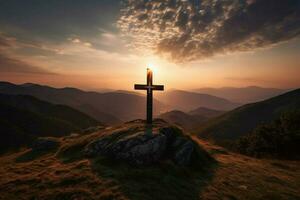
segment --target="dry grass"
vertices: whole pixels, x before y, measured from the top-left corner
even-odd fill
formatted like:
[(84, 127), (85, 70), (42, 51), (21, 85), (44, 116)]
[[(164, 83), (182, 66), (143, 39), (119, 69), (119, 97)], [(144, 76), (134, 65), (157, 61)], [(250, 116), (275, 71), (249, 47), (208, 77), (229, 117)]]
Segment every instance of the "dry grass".
[[(170, 162), (162, 163), (156, 166), (140, 168), (134, 168), (125, 164), (115, 163), (101, 158), (90, 160), (83, 157), (79, 152), (86, 142), (100, 134), (100, 133), (73, 138), (62, 138), (62, 147), (57, 151), (33, 155), (28, 150), (0, 157), (0, 199), (10, 200), (17, 199), (60, 199), (94, 199), (113, 200), (132, 199), (136, 200), (145, 199), (179, 199), (260, 199), (300, 199), (300, 176), (299, 161), (260, 160), (228, 152), (221, 148), (194, 138), (219, 162), (212, 166), (199, 169), (184, 169), (176, 167)], [(73, 151), (65, 152), (69, 146), (74, 147)], [(18, 159), (25, 154), (29, 159)]]
[(228, 152), (222, 148), (200, 140), (196, 138), (195, 139), (210, 152), (214, 154), (215, 159), (219, 162), (219, 166), (214, 173), (214, 177), (211, 181), (208, 188), (207, 186), (202, 192), (200, 196), (204, 199), (222, 199), (222, 197), (229, 199), (270, 199), (274, 200), (279, 199), (300, 199), (300, 161), (262, 160)]

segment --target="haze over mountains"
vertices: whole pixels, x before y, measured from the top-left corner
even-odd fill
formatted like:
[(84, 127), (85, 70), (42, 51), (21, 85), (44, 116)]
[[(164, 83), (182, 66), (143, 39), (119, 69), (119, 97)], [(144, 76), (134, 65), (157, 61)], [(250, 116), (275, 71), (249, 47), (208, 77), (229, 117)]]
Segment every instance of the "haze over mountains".
[(207, 94), (227, 99), (234, 102), (242, 103), (242, 104), (260, 101), (263, 100), (282, 94), (290, 89), (265, 88), (254, 86), (250, 86), (248, 87), (238, 88), (232, 87), (212, 88), (200, 88), (193, 91), (197, 92)]
[(241, 105), (242, 104), (232, 102), (226, 99), (213, 96), (212, 95), (196, 93), (197, 92), (191, 92), (180, 90), (170, 90), (165, 92), (156, 94), (156, 98), (163, 103), (167, 105), (169, 105), (171, 110), (180, 110), (186, 112), (196, 109), (200, 107), (204, 107), (217, 110), (230, 110), (235, 108)]

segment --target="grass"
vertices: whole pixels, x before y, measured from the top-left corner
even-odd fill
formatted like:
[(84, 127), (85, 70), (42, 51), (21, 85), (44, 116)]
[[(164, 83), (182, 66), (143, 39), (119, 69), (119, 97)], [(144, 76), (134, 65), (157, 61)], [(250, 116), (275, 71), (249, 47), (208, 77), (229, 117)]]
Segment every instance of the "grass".
[[(85, 158), (81, 153), (83, 147), (92, 139), (111, 130), (105, 130), (104, 132), (75, 137), (63, 138), (59, 149), (49, 152), (31, 155), (28, 150), (10, 154), (0, 157), (0, 199), (9, 200), (18, 199), (69, 200), (67, 199), (124, 200), (130, 199), (135, 200), (154, 200), (211, 199), (300, 199), (300, 176), (299, 161), (260, 160), (226, 151), (222, 148), (200, 140), (196, 138), (193, 139), (207, 150), (218, 161), (209, 165), (191, 168), (182, 168), (175, 166), (172, 162), (167, 161), (148, 167), (134, 167), (127, 164), (109, 160), (101, 157), (90, 159)], [(25, 155), (26, 159), (21, 162), (16, 160)]]

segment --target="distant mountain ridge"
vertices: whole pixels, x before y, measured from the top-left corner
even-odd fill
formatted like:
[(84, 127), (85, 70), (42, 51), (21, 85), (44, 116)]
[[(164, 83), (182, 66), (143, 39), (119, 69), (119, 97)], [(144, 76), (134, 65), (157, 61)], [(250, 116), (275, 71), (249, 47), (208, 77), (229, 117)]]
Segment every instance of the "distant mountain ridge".
[(278, 118), (282, 113), (290, 111), (299, 110), (300, 108), (300, 89), (297, 89), (290, 92), (271, 98), (267, 100), (255, 103), (245, 105), (224, 114), (218, 117), (214, 118), (203, 124), (195, 131), (199, 136), (199, 137), (208, 138), (215, 140), (233, 140), (252, 132), (254, 128), (258, 125), (263, 123), (267, 123)]
[(79, 131), (88, 127), (102, 125), (101, 123), (82, 113), (67, 106), (61, 105), (54, 105), (31, 96), (17, 95), (12, 95), (0, 94), (0, 130), (1, 134), (0, 151), (11, 149), (30, 143), (35, 138), (42, 136), (62, 136), (70, 133), (74, 131)]
[[(138, 95), (119, 92), (110, 92), (106, 93), (90, 92), (83, 91), (75, 88), (56, 88), (34, 84), (30, 84), (16, 85), (11, 83), (5, 82), (0, 82), (0, 93), (11, 94), (22, 94), (34, 96), (37, 98), (56, 104), (60, 104), (67, 105), (73, 108), (77, 109), (86, 114), (106, 124), (114, 124), (119, 123), (122, 121), (127, 121), (132, 120), (138, 118), (144, 118), (145, 114), (145, 110), (146, 100), (145, 96)], [(165, 107), (160, 102), (155, 101), (154, 113), (158, 113)]]
[(232, 87), (212, 88), (203, 88), (195, 89), (194, 91), (196, 92), (208, 94), (219, 97), (227, 99), (234, 102), (238, 102), (243, 104), (247, 103), (251, 103), (264, 100), (284, 93), (290, 90), (288, 89), (267, 88), (266, 88), (255, 86), (247, 86), (249, 87), (238, 88)]
[(221, 110), (231, 110), (241, 105), (242, 104), (235, 103), (223, 98), (216, 97), (211, 95), (185, 91), (181, 90), (170, 90), (163, 93), (157, 94), (156, 98), (163, 103), (170, 106), (170, 110), (180, 110), (186, 112), (196, 109), (200, 107), (205, 107), (210, 109)]
[(163, 119), (168, 122), (171, 123), (178, 125), (187, 130), (192, 130), (197, 127), (198, 127), (206, 121), (213, 117), (219, 116), (220, 115), (224, 113), (224, 111), (219, 111), (206, 108), (202, 107), (199, 108), (191, 111), (187, 113), (177, 110), (173, 110), (162, 114), (158, 116), (158, 117)]

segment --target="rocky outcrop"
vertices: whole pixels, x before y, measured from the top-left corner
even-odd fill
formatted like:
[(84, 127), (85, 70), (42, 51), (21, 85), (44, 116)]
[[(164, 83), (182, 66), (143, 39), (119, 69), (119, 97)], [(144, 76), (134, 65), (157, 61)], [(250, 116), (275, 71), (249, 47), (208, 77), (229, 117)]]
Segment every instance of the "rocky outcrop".
[(127, 126), (104, 134), (95, 140), (91, 142), (86, 146), (85, 151), (86, 155), (91, 156), (104, 156), (118, 160), (122, 160), (135, 165), (147, 165), (159, 162), (168, 159), (179, 165), (186, 166), (192, 162), (192, 155), (197, 153), (196, 149), (198, 147), (188, 136), (184, 135), (182, 131), (179, 128), (171, 126), (165, 123), (155, 124), (150, 128), (140, 123), (129, 123)]

